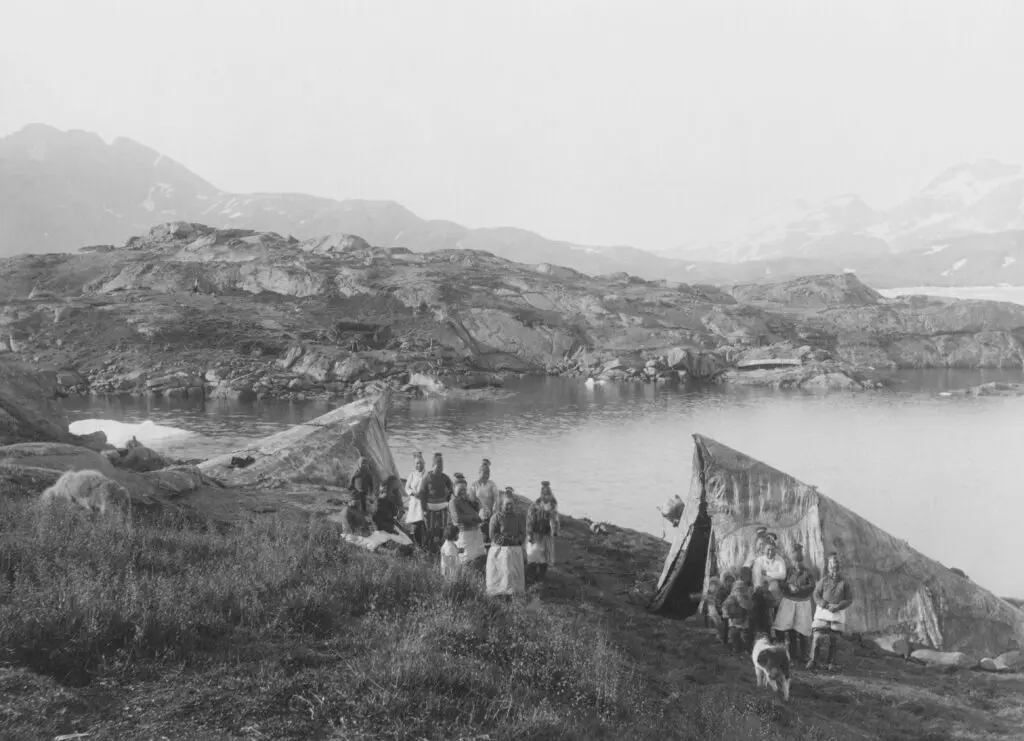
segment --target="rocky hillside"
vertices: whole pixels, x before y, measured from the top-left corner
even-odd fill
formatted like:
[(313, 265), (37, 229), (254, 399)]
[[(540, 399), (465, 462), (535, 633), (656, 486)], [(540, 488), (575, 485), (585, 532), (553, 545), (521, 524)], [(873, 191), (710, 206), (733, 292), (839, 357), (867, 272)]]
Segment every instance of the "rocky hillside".
[(218, 229), (194, 223), (174, 222), (157, 227), (117, 248), (87, 248), (75, 254), (32, 255), (0, 260), (0, 350), (58, 372), (59, 383), (65, 390), (211, 396), (350, 394), (377, 378), (408, 385), (413, 374), (550, 371), (618, 378), (716, 377), (733, 364), (748, 358), (787, 357), (876, 367), (1022, 367), (1024, 307), (1003, 303), (926, 298), (885, 299), (851, 275), (820, 276), (773, 285), (745, 284), (726, 291), (710, 286), (643, 280), (623, 273), (598, 279), (558, 266), (514, 263), (481, 251), (449, 250), (424, 253), (372, 246), (357, 236), (338, 235), (301, 241), (269, 232)]
[(471, 229), (450, 221), (423, 219), (395, 202), (356, 199), (336, 200), (295, 193), (226, 193), (159, 152), (124, 137), (107, 144), (95, 133), (61, 130), (35, 123), (0, 140), (0, 199), (6, 215), (0, 222), (0, 257), (17, 254), (71, 251), (85, 244), (117, 244), (160, 223), (175, 220), (195, 221), (222, 228), (243, 228), (270, 231), (303, 239), (331, 233), (358, 234), (374, 245), (425, 251), (451, 249), (481, 249), (509, 259), (531, 263), (548, 261), (597, 274), (629, 269), (644, 276), (683, 279), (688, 269), (684, 264), (633, 248), (583, 246), (545, 238), (524, 229), (506, 228)]
[(596, 276), (625, 270), (646, 279), (719, 284), (783, 280), (796, 277), (853, 270), (867, 283), (882, 288), (916, 285), (1024, 285), (1024, 219), (1019, 208), (1023, 177), (1015, 168), (989, 163), (952, 169), (890, 215), (875, 211), (856, 196), (846, 195), (811, 206), (805, 203), (755, 220), (736, 238), (698, 250), (657, 254), (625, 246), (589, 246), (548, 239), (530, 231), (510, 227), (471, 229), (450, 221), (423, 219), (395, 202), (351, 199), (341, 201), (294, 193), (229, 194), (154, 149), (121, 137), (108, 144), (95, 134), (34, 124), (0, 140), (0, 198), (5, 214), (0, 221), (0, 256), (71, 251), (85, 244), (118, 244), (163, 222), (184, 220), (218, 227), (260, 230), (307, 239), (326, 234), (357, 234), (378, 247), (404, 247), (417, 252), (456, 249), (483, 250), (516, 262), (550, 262)]

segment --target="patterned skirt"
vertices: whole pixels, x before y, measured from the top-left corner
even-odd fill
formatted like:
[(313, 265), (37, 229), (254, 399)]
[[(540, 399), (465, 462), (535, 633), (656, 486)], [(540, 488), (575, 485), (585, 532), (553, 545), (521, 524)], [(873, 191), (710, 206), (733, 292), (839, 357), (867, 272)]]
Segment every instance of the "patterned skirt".
[(444, 529), (450, 522), (449, 513), (447, 507), (442, 509), (432, 510), (428, 507), (424, 514), (424, 522), (426, 533), (426, 538), (429, 543), (435, 544), (439, 547), (444, 538)]

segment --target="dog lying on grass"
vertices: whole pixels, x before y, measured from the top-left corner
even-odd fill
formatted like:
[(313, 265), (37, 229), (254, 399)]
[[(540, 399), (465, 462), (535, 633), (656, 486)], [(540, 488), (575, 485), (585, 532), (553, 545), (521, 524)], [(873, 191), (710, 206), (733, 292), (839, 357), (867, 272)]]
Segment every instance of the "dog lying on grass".
[(41, 494), (39, 503), (46, 504), (62, 501), (83, 509), (93, 516), (102, 516), (115, 512), (131, 517), (131, 503), (130, 496), (124, 487), (97, 471), (90, 470), (66, 472), (50, 487)]
[(788, 645), (775, 643), (766, 635), (758, 633), (752, 653), (752, 660), (754, 665), (758, 687), (768, 686), (777, 694), (781, 693), (784, 700), (788, 702), (790, 693), (791, 667)]

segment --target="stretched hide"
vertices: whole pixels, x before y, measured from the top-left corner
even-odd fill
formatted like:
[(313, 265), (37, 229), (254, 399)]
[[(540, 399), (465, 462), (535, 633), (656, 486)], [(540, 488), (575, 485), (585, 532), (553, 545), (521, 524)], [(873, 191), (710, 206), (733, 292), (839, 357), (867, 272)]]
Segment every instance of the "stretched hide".
[(698, 608), (688, 596), (701, 591), (711, 576), (739, 567), (754, 555), (755, 529), (763, 525), (778, 535), (780, 554), (789, 554), (796, 542), (804, 546), (805, 563), (818, 574), (824, 573), (825, 554), (834, 550), (842, 555), (844, 576), (851, 582), (855, 599), (847, 614), (848, 633), (903, 635), (911, 642), (945, 651), (961, 651), (988, 657), (1024, 645), (1024, 612), (910, 547), (803, 482), (709, 438), (694, 434), (693, 476), (678, 536), (669, 552), (650, 609), (669, 615), (686, 616)]
[[(348, 487), (360, 455), (365, 456), (378, 482), (398, 473), (390, 451), (385, 428), (388, 397), (387, 393), (348, 404), (316, 418), (255, 442), (243, 450), (237, 450), (199, 464), (202, 472), (227, 486), (266, 489), (306, 486)], [(232, 460), (244, 456), (254, 460), (244, 467), (232, 466)]]

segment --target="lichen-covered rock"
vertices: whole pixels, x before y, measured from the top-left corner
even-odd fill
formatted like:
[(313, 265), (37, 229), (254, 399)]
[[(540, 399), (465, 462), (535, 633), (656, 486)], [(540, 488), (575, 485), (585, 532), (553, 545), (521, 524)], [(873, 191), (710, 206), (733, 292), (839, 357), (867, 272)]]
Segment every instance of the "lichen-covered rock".
[(45, 384), (45, 378), (29, 366), (5, 357), (0, 357), (0, 445), (28, 441), (62, 441), (70, 439), (67, 417), (55, 401), (57, 395), (55, 385)]

